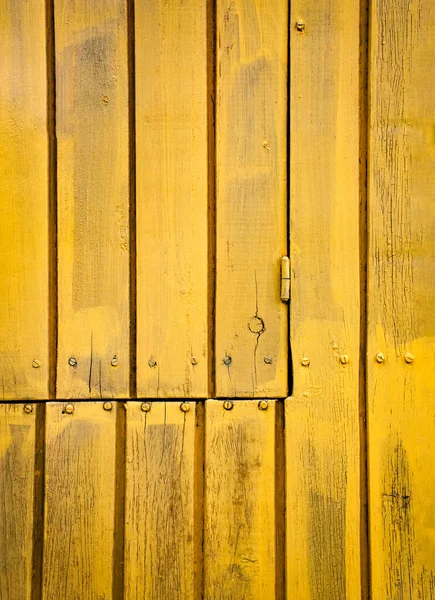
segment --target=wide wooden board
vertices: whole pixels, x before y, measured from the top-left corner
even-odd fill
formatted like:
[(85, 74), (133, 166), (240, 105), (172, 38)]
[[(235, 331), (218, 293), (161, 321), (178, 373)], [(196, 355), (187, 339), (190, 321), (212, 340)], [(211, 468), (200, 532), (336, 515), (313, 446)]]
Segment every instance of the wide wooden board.
[(32, 556), (33, 550), (34, 503), (36, 432), (36, 406), (28, 405), (33, 412), (25, 413), (23, 404), (0, 404), (0, 574), (0, 598), (7, 600), (33, 600), (32, 590), (33, 572)]
[(435, 599), (435, 483), (433, 475), (435, 456), (435, 267), (435, 166), (434, 133), (435, 96), (431, 83), (435, 76), (434, 44), (435, 32), (435, 11), (431, 0), (407, 1), (373, 0), (371, 13), (370, 90), (368, 317), (368, 352), (367, 361), (371, 567), (373, 600)]
[(290, 44), (290, 149), (291, 331), (290, 335), (293, 365), (293, 393), (286, 403), (285, 423), (286, 441), (287, 596), (299, 600), (360, 600), (360, 460), (359, 427), (360, 302), (359, 293), (360, 262), (358, 242), (359, 236), (359, 84), (359, 2), (332, 0), (294, 0), (291, 5)]
[(202, 448), (196, 446), (195, 403), (189, 403), (189, 412), (182, 412), (179, 403), (152, 402), (150, 412), (144, 412), (141, 408), (141, 403), (129, 402), (127, 406), (125, 546), (125, 600), (150, 600), (160, 598), (182, 600), (195, 597), (195, 584), (196, 532), (194, 523), (195, 515), (200, 517), (202, 513), (201, 498), (195, 498), (195, 477), (202, 474), (194, 472), (196, 453), (202, 453)]
[(269, 401), (267, 410), (259, 410), (258, 401), (236, 401), (232, 410), (225, 410), (222, 401), (208, 400), (206, 404), (205, 443), (204, 596), (205, 600), (222, 600), (230, 598), (242, 598), (246, 600), (273, 599), (280, 597), (276, 592), (275, 497), (275, 401)]
[(104, 410), (102, 403), (76, 402), (72, 414), (68, 414), (65, 403), (48, 403), (46, 411), (45, 485), (43, 585), (42, 600), (93, 600), (101, 598), (108, 600), (118, 600), (119, 596), (115, 592), (122, 575), (122, 567), (114, 558), (115, 547), (121, 543), (117, 536), (122, 530), (115, 530), (117, 487), (123, 485), (116, 473), (116, 421), (118, 409), (115, 403), (110, 411)]
[(208, 116), (207, 77), (207, 3), (194, 0), (135, 0), (136, 149), (137, 223), (137, 381), (138, 397), (208, 397), (209, 332), (208, 323), (208, 145), (207, 138)]
[(129, 364), (129, 181), (127, 24), (126, 0), (57, 0), (54, 4), (56, 53), (56, 113), (58, 196), (58, 333), (57, 398), (128, 397), (130, 369)]
[(3, 2), (0, 12), (0, 73), (1, 77), (0, 96), (0, 248), (1, 264), (0, 291), (0, 400), (14, 400), (26, 398), (43, 399), (48, 398), (49, 362), (49, 223), (47, 105), (45, 2), (41, 0), (29, 2)]
[(286, 397), (288, 392), (288, 306), (280, 300), (280, 260), (287, 252), (287, 81), (288, 1), (282, 0), (274, 1), (273, 8), (264, 0), (218, 0), (216, 22), (216, 277), (215, 361), (217, 397)]

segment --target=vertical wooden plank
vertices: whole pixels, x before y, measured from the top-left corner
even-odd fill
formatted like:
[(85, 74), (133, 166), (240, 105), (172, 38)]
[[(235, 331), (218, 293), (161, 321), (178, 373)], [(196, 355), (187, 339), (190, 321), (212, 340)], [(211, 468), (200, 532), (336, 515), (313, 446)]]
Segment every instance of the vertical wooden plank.
[(55, 0), (56, 79), (56, 114), (58, 149), (58, 266), (59, 318), (57, 398), (124, 397), (129, 396), (129, 231), (128, 88), (126, 0)]
[(192, 0), (135, 0), (136, 128), (137, 165), (136, 169), (137, 201), (137, 382), (139, 397), (206, 397), (208, 393), (208, 364), (207, 267), (208, 259), (207, 224), (208, 202), (207, 172), (208, 168), (207, 131), (207, 2)]
[(361, 599), (360, 567), (359, 344), (359, 167), (358, 122), (359, 26), (359, 1), (318, 0), (312, 1), (293, 0), (291, 10), (290, 47), (291, 64), (290, 135), (290, 171), (291, 311), (290, 318), (294, 384), (292, 397), (286, 401), (287, 569), (286, 576), (288, 597), (300, 600)]
[(242, 598), (246, 600), (271, 599), (277, 598), (275, 580), (275, 401), (269, 401), (266, 410), (261, 410), (257, 401), (236, 401), (232, 410), (225, 410), (222, 402), (211, 400), (206, 401), (205, 447), (205, 520), (204, 543), (204, 598), (208, 600), (222, 600), (228, 598)]
[(127, 409), (126, 499), (125, 556), (125, 600), (141, 600), (159, 598), (182, 599), (195, 597), (194, 590), (195, 535), (194, 516), (201, 508), (195, 506), (195, 490), (194, 475), (195, 452), (200, 452), (195, 443), (195, 403), (182, 405), (190, 411), (182, 412), (179, 403), (152, 402), (142, 406), (150, 411), (145, 413), (140, 403), (130, 402)]
[(29, 398), (43, 399), (48, 397), (49, 350), (48, 335), (48, 261), (48, 171), (47, 96), (45, 2), (40, 0), (29, 3), (7, 1), (2, 3), (0, 14), (0, 71), (2, 84), (0, 90), (0, 252), (2, 259), (2, 272), (0, 282), (0, 400)]
[[(114, 403), (111, 410), (104, 410), (102, 403), (83, 402), (73, 404), (47, 403), (46, 424), (45, 506), (44, 554), (43, 571), (43, 600), (76, 600), (115, 599), (112, 589), (120, 575), (120, 566), (114, 562), (115, 489), (119, 482), (116, 478), (116, 420), (118, 408)], [(72, 415), (67, 412), (69, 406), (73, 406)]]
[(217, 0), (216, 159), (216, 396), (221, 397), (286, 397), (288, 392), (288, 307), (280, 300), (280, 258), (287, 253), (287, 77), (288, 1), (280, 0), (272, 6), (265, 0)]
[(32, 539), (34, 519), (34, 482), (36, 415), (34, 406), (30, 405), (32, 413), (25, 413), (23, 404), (0, 404), (0, 575), (0, 598), (10, 600), (30, 600), (32, 596), (32, 554), (33, 548)]
[(373, 1), (371, 13), (370, 92), (369, 219), (368, 335), (368, 401), (372, 599), (435, 599), (435, 485), (433, 474), (435, 455), (434, 399), (435, 387), (435, 205), (433, 200), (435, 179), (434, 127), (435, 99), (431, 83), (435, 76), (433, 45), (435, 33), (435, 11), (431, 0)]

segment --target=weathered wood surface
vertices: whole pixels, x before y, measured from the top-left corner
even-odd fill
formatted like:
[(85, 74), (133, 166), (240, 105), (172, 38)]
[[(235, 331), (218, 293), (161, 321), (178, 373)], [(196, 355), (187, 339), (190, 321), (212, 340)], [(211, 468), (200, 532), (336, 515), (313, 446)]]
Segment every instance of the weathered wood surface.
[(0, 97), (0, 247), (1, 264), (0, 293), (0, 400), (17, 400), (25, 398), (44, 399), (48, 397), (49, 363), (49, 295), (48, 156), (45, 4), (43, 0), (28, 2), (3, 2), (0, 11), (0, 74), (1, 78)]
[(58, 333), (57, 398), (129, 397), (129, 360), (129, 167), (127, 25), (126, 0), (56, 0), (54, 4), (56, 56), (56, 107), (58, 214)]
[(262, 0), (255, 0), (251, 2), (218, 0), (216, 22), (216, 319), (216, 351), (215, 360), (217, 397), (285, 397), (288, 392), (288, 306), (280, 300), (280, 260), (287, 252), (287, 78), (288, 1), (278, 0), (272, 7)]
[(137, 199), (137, 381), (138, 397), (162, 398), (169, 397), (208, 397), (209, 338), (208, 315), (208, 171), (207, 128), (208, 124), (207, 73), (207, 3), (194, 0), (135, 0), (136, 169)]
[(287, 564), (286, 577), (288, 597), (300, 600), (361, 600), (360, 569), (359, 357), (359, 187), (358, 101), (359, 41), (359, 1), (326, 0), (294, 1), (291, 5), (290, 46), (290, 148), (291, 329), (290, 334), (293, 364), (293, 394), (286, 402), (285, 425), (286, 436), (287, 528)]
[(32, 592), (33, 568), (32, 564), (34, 521), (34, 491), (35, 475), (36, 425), (36, 407), (31, 405), (31, 413), (24, 412), (24, 404), (0, 404), (0, 548), (0, 598), (6, 600), (33, 600)]
[(205, 421), (204, 574), (204, 599), (215, 600), (242, 598), (246, 600), (271, 599), (281, 597), (276, 589), (275, 506), (275, 401), (269, 401), (266, 410), (261, 410), (256, 401), (236, 401), (232, 410), (225, 410), (221, 401), (209, 400), (206, 402)]
[(195, 403), (184, 404), (182, 408), (190, 408), (186, 413), (181, 410), (180, 403), (151, 402), (143, 405), (139, 402), (128, 402), (127, 407), (126, 477), (125, 541), (125, 600), (178, 599), (196, 598), (195, 585), (196, 536), (194, 518), (202, 514), (201, 498), (195, 498), (195, 477), (201, 477), (201, 473), (195, 473), (196, 454), (202, 454), (202, 448), (196, 445)]
[(434, 46), (435, 12), (431, 0), (406, 1), (374, 0), (372, 4), (370, 70), (369, 239), (368, 280), (368, 354), (367, 358), (371, 567), (373, 600), (435, 599), (435, 484), (433, 474), (435, 455), (434, 419), (435, 373), (435, 216), (434, 190), (435, 178), (434, 128), (435, 100), (432, 83), (435, 76)]
[(103, 403), (75, 402), (72, 414), (68, 414), (67, 403), (48, 403), (46, 415), (44, 543), (43, 578), (42, 600), (93, 600), (97, 599), (116, 600), (120, 597), (117, 593), (118, 586), (122, 584), (122, 556), (115, 560), (115, 551), (119, 552), (122, 532), (116, 519), (116, 512), (119, 508), (118, 495), (122, 482), (116, 473), (116, 414), (124, 409), (114, 403), (111, 410), (104, 410)]

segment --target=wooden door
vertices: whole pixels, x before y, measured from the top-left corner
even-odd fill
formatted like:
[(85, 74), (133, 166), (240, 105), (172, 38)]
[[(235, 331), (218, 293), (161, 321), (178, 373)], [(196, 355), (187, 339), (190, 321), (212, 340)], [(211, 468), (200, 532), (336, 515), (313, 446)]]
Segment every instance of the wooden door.
[(433, 454), (433, 248), (431, 94), (433, 11), (429, 0), (369, 3), (365, 0), (233, 0), (7, 0), (0, 9), (0, 242), (2, 271), (0, 287), (0, 600), (200, 600), (361, 600), (433, 598), (435, 564), (431, 528), (434, 503), (431, 469)]

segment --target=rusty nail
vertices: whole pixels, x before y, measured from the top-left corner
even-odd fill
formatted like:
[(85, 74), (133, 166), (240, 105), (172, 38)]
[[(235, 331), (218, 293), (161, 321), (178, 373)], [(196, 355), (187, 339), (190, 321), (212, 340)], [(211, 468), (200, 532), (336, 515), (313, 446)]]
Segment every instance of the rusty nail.
[(306, 367), (310, 365), (310, 359), (308, 357), (304, 356), (303, 356), (301, 360), (301, 364)]
[(104, 402), (103, 407), (103, 409), (107, 411), (111, 411), (112, 409), (112, 403), (110, 402)]
[(111, 365), (114, 367), (118, 366), (118, 360), (117, 355), (114, 355), (111, 361)]
[(414, 355), (412, 353), (408, 352), (407, 351), (404, 357), (405, 361), (409, 364), (412, 363), (414, 359)]
[(77, 365), (77, 361), (75, 357), (70, 357), (68, 361), (68, 364), (72, 367), (76, 367)]
[(232, 360), (233, 359), (229, 356), (225, 356), (223, 360), (224, 364), (227, 366), (229, 366), (231, 364)]
[(232, 410), (234, 406), (234, 403), (228, 400), (223, 402), (223, 406), (225, 410)]
[(300, 19), (296, 21), (296, 29), (301, 32), (305, 30), (306, 25), (304, 21)]
[(32, 363), (32, 367), (35, 368), (39, 368), (41, 365), (41, 361), (37, 359), (33, 359)]
[(74, 406), (71, 404), (66, 404), (64, 408), (64, 412), (68, 414), (72, 414), (74, 411)]
[(194, 356), (192, 356), (191, 359), (191, 364), (194, 366), (198, 364), (198, 361), (196, 357)]
[(144, 412), (149, 412), (151, 409), (151, 403), (149, 402), (145, 402), (141, 404), (141, 410)]
[(273, 360), (271, 356), (265, 356), (264, 359), (265, 364), (272, 364), (272, 360)]
[(385, 357), (383, 353), (382, 352), (378, 352), (376, 355), (376, 361), (379, 363), (383, 363), (385, 361)]
[(348, 364), (349, 362), (349, 356), (346, 354), (342, 354), (340, 358), (340, 362), (344, 365)]
[(190, 409), (190, 404), (187, 402), (182, 402), (180, 406), (181, 411), (184, 411), (182, 412), (187, 413)]
[(149, 359), (148, 363), (149, 367), (153, 368), (158, 365), (157, 364), (157, 363), (155, 359), (151, 358), (152, 359)]
[(29, 414), (33, 412), (33, 406), (31, 404), (27, 404), (25, 405), (24, 406), (24, 412)]
[(268, 401), (266, 400), (260, 400), (258, 404), (258, 408), (261, 410), (267, 410), (268, 406)]

